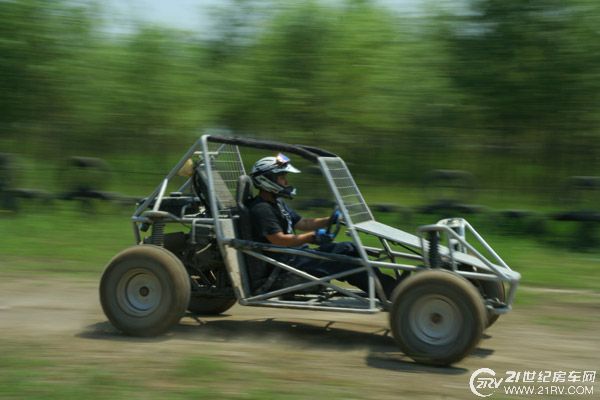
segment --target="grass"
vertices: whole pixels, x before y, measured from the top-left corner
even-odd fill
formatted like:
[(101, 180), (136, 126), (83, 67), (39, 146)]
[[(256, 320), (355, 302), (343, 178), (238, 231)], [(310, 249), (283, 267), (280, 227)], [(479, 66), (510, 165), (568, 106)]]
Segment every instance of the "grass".
[(156, 349), (151, 352), (146, 351), (140, 356), (131, 351), (137, 344), (118, 344), (115, 353), (98, 355), (94, 350), (65, 351), (61, 346), (43, 346), (38, 343), (9, 341), (2, 338), (0, 345), (3, 351), (0, 357), (0, 398), (21, 399), (55, 399), (59, 400), (82, 399), (176, 399), (205, 399), (258, 400), (281, 399), (285, 400), (304, 399), (328, 399), (367, 398), (355, 393), (349, 397), (353, 383), (349, 378), (334, 385), (329, 382), (313, 382), (310, 393), (296, 382), (289, 382), (284, 375), (265, 371), (252, 365), (245, 365), (234, 360), (211, 355), (192, 355), (188, 352), (169, 353), (162, 349)]
[(0, 219), (0, 231), (7, 233), (0, 242), (0, 256), (4, 272), (38, 272), (68, 274), (87, 274), (99, 272), (109, 259), (123, 248), (134, 244), (131, 226), (125, 213), (119, 212), (116, 216), (105, 212), (87, 217), (68, 203), (67, 207), (59, 207), (36, 212), (29, 212)]

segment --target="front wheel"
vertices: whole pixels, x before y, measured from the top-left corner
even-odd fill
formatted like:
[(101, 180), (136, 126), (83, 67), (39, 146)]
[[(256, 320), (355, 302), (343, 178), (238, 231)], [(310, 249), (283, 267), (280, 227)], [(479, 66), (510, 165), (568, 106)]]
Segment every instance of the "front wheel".
[(449, 271), (441, 270), (427, 270), (411, 276), (401, 283), (392, 293), (392, 308), (390, 312), (390, 324), (393, 335), (403, 352), (416, 361), (424, 364), (435, 365), (447, 365), (460, 361), (472, 351), (478, 343), (487, 324), (486, 310), (481, 296), (472, 284), (462, 277)]
[[(480, 281), (481, 289), (483, 293), (485, 298), (501, 303), (505, 303), (506, 299), (506, 294), (504, 286), (502, 282), (498, 281)], [(487, 329), (496, 322), (500, 316), (500, 315), (496, 313), (491, 310), (486, 310), (487, 314)]]
[(102, 277), (100, 287), (100, 300), (105, 314), (115, 327), (127, 334), (135, 336), (155, 336), (165, 332), (179, 321), (184, 314), (190, 300), (190, 281), (185, 268), (177, 257), (163, 248), (151, 245), (138, 245), (125, 250), (111, 260)]

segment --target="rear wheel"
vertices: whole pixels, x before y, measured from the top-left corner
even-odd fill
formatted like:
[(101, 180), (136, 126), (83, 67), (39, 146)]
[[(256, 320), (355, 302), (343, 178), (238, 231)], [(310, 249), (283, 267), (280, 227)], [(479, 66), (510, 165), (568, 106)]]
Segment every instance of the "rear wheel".
[(165, 332), (179, 321), (184, 314), (190, 300), (190, 281), (185, 268), (177, 257), (163, 248), (150, 245), (140, 245), (125, 250), (116, 256), (108, 265), (102, 277), (100, 287), (100, 298), (103, 310), (108, 318), (115, 327), (127, 334), (137, 336), (155, 336)]
[(195, 270), (196, 274), (192, 272), (192, 277), (194, 286), (187, 309), (193, 314), (206, 315), (218, 315), (228, 310), (237, 302), (228, 273), (222, 261), (209, 260), (206, 264)]
[(428, 270), (410, 276), (395, 289), (392, 295), (392, 308), (390, 312), (390, 324), (393, 335), (403, 352), (419, 363), (434, 365), (448, 365), (459, 361), (469, 354), (479, 342), (486, 324), (486, 312), (482, 298), (473, 285), (461, 276), (445, 270)]
[(192, 296), (189, 303), (188, 308), (189, 311), (194, 314), (205, 315), (217, 315), (222, 313), (228, 310), (238, 301), (234, 298), (220, 298), (212, 297)]

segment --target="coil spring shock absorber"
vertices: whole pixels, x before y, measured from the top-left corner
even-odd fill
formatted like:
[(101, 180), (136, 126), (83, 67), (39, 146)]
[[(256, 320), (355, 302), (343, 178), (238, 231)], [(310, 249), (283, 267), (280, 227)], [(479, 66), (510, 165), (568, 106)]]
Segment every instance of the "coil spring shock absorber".
[(164, 247), (164, 241), (165, 233), (164, 235), (165, 226), (165, 222), (162, 220), (158, 220), (153, 223), (152, 228), (152, 232), (150, 240), (153, 245)]
[(429, 265), (433, 268), (438, 268), (441, 264), (441, 260), (439, 250), (439, 232), (435, 231), (428, 232), (429, 248)]
[(149, 211), (142, 214), (151, 221), (152, 227), (152, 231), (149, 242), (154, 245), (164, 247), (165, 229), (166, 221), (169, 217), (168, 213), (161, 211)]

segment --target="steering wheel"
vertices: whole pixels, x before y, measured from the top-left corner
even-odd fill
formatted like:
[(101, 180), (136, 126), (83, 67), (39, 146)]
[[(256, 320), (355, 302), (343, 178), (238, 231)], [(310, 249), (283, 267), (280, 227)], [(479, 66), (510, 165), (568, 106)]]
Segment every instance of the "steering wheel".
[[(338, 207), (336, 207), (332, 213), (327, 226), (326, 231), (327, 233), (332, 235), (332, 239), (334, 239), (338, 234), (341, 228), (343, 216), (340, 211)], [(334, 224), (333, 220), (335, 217), (337, 213), (337, 219)]]

